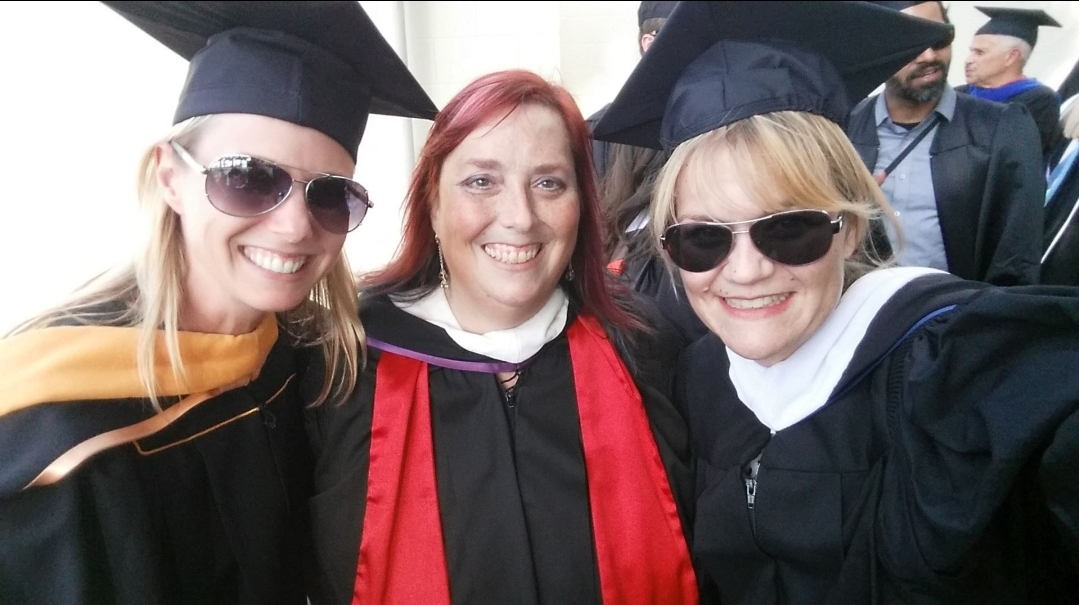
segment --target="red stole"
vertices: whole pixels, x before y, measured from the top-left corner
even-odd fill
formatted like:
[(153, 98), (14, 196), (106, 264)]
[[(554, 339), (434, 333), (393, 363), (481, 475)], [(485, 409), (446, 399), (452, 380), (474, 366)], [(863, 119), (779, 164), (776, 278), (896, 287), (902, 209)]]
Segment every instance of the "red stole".
[[(698, 603), (696, 583), (673, 495), (638, 390), (596, 319), (580, 315), (567, 331), (577, 398), (602, 599), (605, 605), (677, 605)], [(367, 502), (354, 593), (353, 605), (412, 604), (451, 605), (435, 478), (427, 363), (384, 351), (377, 367), (372, 426)]]

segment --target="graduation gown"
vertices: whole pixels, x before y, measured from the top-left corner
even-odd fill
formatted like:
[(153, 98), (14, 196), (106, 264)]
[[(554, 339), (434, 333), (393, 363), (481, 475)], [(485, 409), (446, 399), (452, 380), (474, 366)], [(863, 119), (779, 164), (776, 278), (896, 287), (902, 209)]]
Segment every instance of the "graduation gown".
[(1044, 237), (1044, 244), (1047, 248), (1059, 231), (1065, 229), (1053, 252), (1042, 265), (1041, 274), (1042, 283), (1064, 285), (1079, 286), (1079, 213), (1066, 226), (1065, 224), (1074, 207), (1079, 203), (1079, 160), (1063, 178), (1062, 182), (1052, 199), (1045, 208), (1045, 217), (1046, 225)]
[[(442, 541), (431, 559), (439, 569), (417, 569), (416, 574), (445, 574), (448, 578), (450, 603), (580, 604), (601, 602), (600, 567), (593, 529), (605, 521), (591, 518), (589, 484), (605, 477), (587, 478), (576, 381), (604, 381), (602, 376), (575, 376), (567, 335), (580, 321), (571, 307), (567, 328), (531, 358), (519, 378), (511, 406), (506, 402), (495, 374), (425, 364), (427, 391), (417, 396), (429, 401), (435, 495), (429, 501), (433, 524), (441, 529)], [(388, 380), (379, 367), (402, 358), (372, 346), (356, 392), (341, 406), (323, 405), (308, 411), (309, 433), (317, 454), (314, 495), (311, 505), (321, 586), (311, 600), (317, 605), (353, 603), (361, 544), (370, 528), (364, 517), (371, 511), (372, 426), (375, 407), (381, 380)], [(680, 517), (673, 522), (687, 527), (692, 488), (688, 434), (683, 417), (662, 392), (666, 385), (638, 384), (650, 428), (644, 429), (654, 441)], [(440, 358), (480, 363), (495, 361), (460, 348), (443, 329), (400, 310), (384, 297), (364, 301), (361, 317), (369, 339)], [(629, 533), (621, 538), (642, 546), (656, 536)], [(430, 463), (405, 474), (431, 475)], [(632, 569), (632, 573), (647, 577), (653, 569)], [(671, 602), (661, 593), (648, 602)], [(641, 356), (646, 362), (657, 359), (653, 352)], [(660, 377), (665, 373), (648, 371), (645, 375)], [(630, 583), (627, 575), (613, 581)]]
[[(714, 584), (724, 604), (900, 603), (995, 604), (1065, 603), (1079, 600), (1079, 369), (1079, 300), (1074, 289), (1041, 287), (993, 288), (940, 275), (918, 278), (898, 291), (876, 316), (827, 403), (808, 417), (773, 434), (738, 398), (730, 379), (727, 353), (717, 339), (705, 337), (686, 350), (676, 384), (688, 407), (694, 441), (699, 453), (694, 553), (703, 582)], [(748, 504), (746, 478), (750, 462), (760, 455), (752, 508)], [(941, 309), (896, 348), (891, 348), (922, 318)]]
[[(1014, 95), (1007, 99), (1007, 103), (1019, 104), (1027, 108), (1035, 123), (1039, 134), (1043, 156), (1046, 165), (1051, 166), (1055, 165), (1065, 141), (1060, 121), (1060, 98), (1052, 88), (1039, 83), (1039, 85)], [(967, 93), (969, 89), (968, 85), (956, 86), (956, 91)]]
[[(139, 441), (103, 450), (52, 484), (26, 488), (44, 468), (68, 450), (90, 438), (160, 416), (145, 398), (76, 399), (30, 405), (0, 416), (0, 603), (26, 605), (206, 605), (211, 604), (302, 605), (306, 603), (302, 563), (310, 548), (306, 524), (312, 460), (303, 427), (296, 352), (281, 338), (270, 348), (256, 380), (203, 401), (166, 426)], [(187, 367), (190, 374), (200, 373), (192, 365), (225, 366), (230, 359), (201, 358)], [(54, 378), (59, 383), (79, 373), (77, 368)], [(168, 397), (162, 405), (176, 404), (177, 397)], [(118, 354), (133, 360), (133, 349)], [(0, 390), (5, 400), (16, 389)]]
[[(936, 130), (930, 150), (932, 179), (949, 272), (963, 278), (1007, 286), (1037, 283), (1042, 246), (1043, 216), (1046, 183), (1036, 129), (1027, 111), (1022, 106), (995, 104), (958, 92), (953, 119), (941, 121)], [(876, 164), (879, 146), (874, 110), (876, 100), (875, 96), (863, 101), (851, 112), (847, 135), (871, 171)]]

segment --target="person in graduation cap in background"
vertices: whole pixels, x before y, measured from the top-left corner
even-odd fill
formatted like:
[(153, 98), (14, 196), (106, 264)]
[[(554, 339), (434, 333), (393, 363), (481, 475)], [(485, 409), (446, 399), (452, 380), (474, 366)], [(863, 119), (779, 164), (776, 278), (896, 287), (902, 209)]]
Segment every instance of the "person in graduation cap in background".
[(923, 268), (888, 268), (868, 238), (870, 221), (887, 215), (888, 203), (841, 128), (852, 105), (925, 48), (949, 41), (950, 27), (863, 2), (686, 2), (674, 10), (663, 35), (637, 67), (594, 133), (614, 142), (674, 148), (658, 182), (651, 222), (652, 235), (681, 274), (692, 307), (714, 333), (686, 348), (676, 376), (676, 402), (686, 407), (698, 461), (693, 553), (705, 595), (717, 593), (724, 605), (795, 603), (1064, 603), (1079, 595), (1079, 298), (1075, 289), (1032, 286), (999, 288)]
[(355, 313), (355, 288), (342, 249), (346, 233), (358, 226), (370, 204), (366, 190), (351, 179), (368, 112), (431, 118), (437, 110), (357, 2), (108, 2), (104, 3), (191, 62), (172, 128), (147, 150), (139, 167), (139, 199), (152, 224), (146, 247), (131, 265), (95, 280), (65, 305), (37, 317), (0, 342), (0, 602), (24, 605), (306, 604), (303, 564), (311, 546), (306, 504), (313, 468), (303, 426), (299, 378), (306, 355), (325, 356), (334, 370), (314, 377), (318, 399), (339, 400), (355, 383), (364, 334)]
[[(634, 290), (656, 301), (657, 308), (669, 319), (677, 337), (686, 345), (708, 332), (688, 306), (681, 284), (667, 271), (651, 245), (647, 229), (647, 219), (655, 178), (668, 156), (666, 151), (594, 140), (592, 145), (606, 229), (605, 248), (610, 270), (618, 275)], [(640, 55), (646, 52), (677, 2), (641, 2), (638, 8), (638, 36)], [(609, 104), (587, 119), (591, 131), (607, 109)]]
[(667, 397), (673, 355), (641, 326), (652, 321), (634, 311), (629, 291), (605, 271), (600, 210), (591, 169), (589, 132), (570, 93), (531, 72), (513, 70), (484, 75), (466, 86), (440, 112), (424, 146), (405, 203), (404, 239), (393, 262), (361, 283), (361, 317), (368, 336), (369, 356), (355, 392), (343, 406), (325, 404), (309, 409), (310, 437), (318, 453), (312, 509), (318, 562), (324, 574), (313, 603), (353, 603), (678, 604), (698, 602), (695, 580), (684, 535), (693, 487), (686, 425)]
[[(926, 50), (886, 80), (883, 92), (860, 101), (851, 112), (847, 128), (848, 137), (877, 179), (894, 212), (895, 221), (883, 221), (874, 228), (878, 249), (894, 248), (898, 265), (930, 267), (948, 271), (960, 277), (1005, 286), (1038, 283), (1042, 231), (1045, 178), (1037, 129), (1027, 110), (1022, 105), (1002, 105), (955, 92), (947, 83), (952, 46), (948, 44)], [(948, 15), (940, 1), (880, 1), (873, 4), (939, 23), (948, 23)], [(902, 239), (893, 227), (893, 223), (901, 227)]]
[(1042, 26), (1061, 27), (1059, 23), (1043, 10), (1031, 9), (975, 6), (990, 19), (976, 33), (971, 42), (970, 52), (964, 64), (967, 85), (959, 86), (957, 90), (990, 101), (1021, 104), (1029, 110), (1037, 125), (1046, 166), (1052, 168), (1059, 159), (1065, 142), (1059, 121), (1061, 100), (1053, 89), (1023, 74), (1037, 40), (1038, 28)]
[[(638, 27), (637, 38), (639, 54), (643, 56), (655, 39), (677, 2), (673, 1), (661, 1), (647, 0), (639, 3), (637, 13)], [(596, 175), (601, 183), (605, 180), (608, 172), (613, 166), (617, 155), (625, 154), (625, 150), (620, 150), (618, 146), (604, 141), (592, 140), (592, 152)], [(609, 103), (586, 119), (590, 131), (599, 120), (609, 106)]]

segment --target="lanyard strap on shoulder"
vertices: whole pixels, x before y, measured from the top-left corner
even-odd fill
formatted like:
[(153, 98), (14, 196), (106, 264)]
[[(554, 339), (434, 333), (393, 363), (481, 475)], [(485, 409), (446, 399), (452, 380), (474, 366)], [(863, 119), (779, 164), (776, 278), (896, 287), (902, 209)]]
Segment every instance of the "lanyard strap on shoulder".
[(934, 112), (929, 124), (923, 131), (916, 136), (884, 170), (885, 176), (890, 175), (894, 170), (914, 149), (938, 124), (941, 118), (940, 114)]

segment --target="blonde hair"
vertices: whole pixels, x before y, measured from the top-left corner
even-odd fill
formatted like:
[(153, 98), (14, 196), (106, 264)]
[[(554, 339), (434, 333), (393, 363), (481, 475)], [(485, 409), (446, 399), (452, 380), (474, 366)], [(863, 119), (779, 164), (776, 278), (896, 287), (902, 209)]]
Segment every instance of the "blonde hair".
[[(139, 377), (155, 409), (160, 409), (153, 370), (158, 329), (163, 332), (166, 352), (173, 372), (181, 381), (187, 377), (179, 349), (179, 317), (186, 263), (179, 217), (165, 201), (157, 175), (159, 163), (157, 147), (173, 139), (185, 146), (192, 144), (201, 130), (213, 120), (213, 116), (199, 116), (177, 124), (159, 141), (147, 149), (139, 162), (137, 188), (140, 209), (148, 220), (149, 228), (139, 253), (130, 264), (98, 276), (77, 290), (71, 299), (17, 327), (12, 334), (55, 325), (106, 325), (140, 329), (136, 357)], [(319, 346), (325, 358), (324, 382), (315, 404), (346, 394), (354, 388), (364, 353), (364, 332), (357, 315), (357, 291), (345, 256), (342, 252), (329, 270), (315, 285), (308, 300), (298, 308), (277, 315), (283, 331), (298, 346)]]
[(698, 191), (720, 197), (714, 184), (725, 176), (715, 172), (714, 163), (718, 153), (727, 152), (748, 193), (769, 213), (799, 208), (816, 209), (843, 214), (849, 229), (853, 229), (858, 241), (856, 252), (845, 264), (846, 285), (871, 270), (890, 264), (892, 258), (883, 258), (873, 244), (870, 223), (879, 217), (891, 221), (898, 231), (891, 209), (880, 188), (839, 126), (826, 118), (805, 112), (779, 111), (750, 117), (702, 134), (682, 143), (675, 149), (658, 177), (650, 221), (653, 244), (658, 247), (665, 228), (677, 221), (676, 208), (678, 185), (691, 178)]

